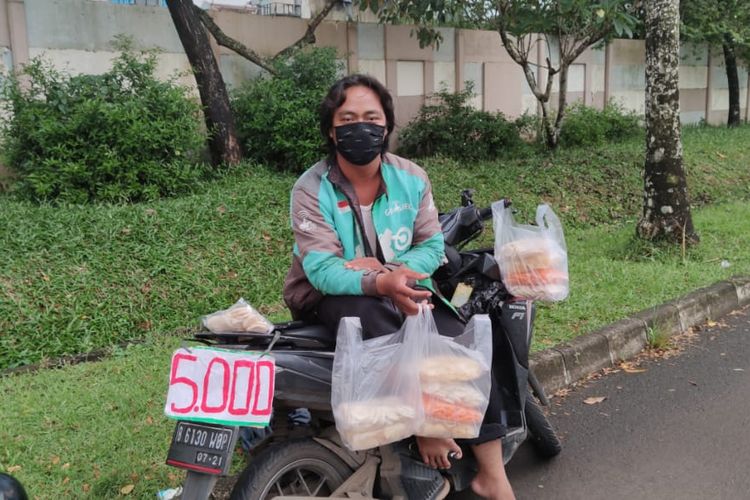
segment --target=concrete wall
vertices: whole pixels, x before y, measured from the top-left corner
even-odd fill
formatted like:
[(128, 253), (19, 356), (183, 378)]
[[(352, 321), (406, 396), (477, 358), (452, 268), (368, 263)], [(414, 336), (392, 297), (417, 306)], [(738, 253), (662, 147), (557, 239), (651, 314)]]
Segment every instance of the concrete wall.
[[(335, 47), (346, 71), (368, 73), (383, 81), (393, 93), (397, 108), (397, 125), (402, 126), (412, 119), (430, 94), (442, 88), (450, 90), (461, 89), (470, 81), (476, 94), (472, 104), (479, 109), (501, 112), (511, 117), (538, 112), (538, 106), (522, 72), (505, 51), (497, 32), (442, 29), (443, 40), (439, 48), (419, 48), (410, 26), (384, 26), (374, 23), (347, 23), (344, 9), (336, 9), (317, 31), (317, 45)], [(43, 55), (56, 66), (74, 73), (98, 73), (107, 70), (115, 54), (111, 42), (117, 34), (130, 34), (140, 48), (159, 48), (159, 74), (164, 77), (178, 75), (181, 82), (194, 88), (194, 79), (167, 10), (162, 7), (130, 6), (91, 0), (0, 0), (0, 64), (6, 69), (18, 67), (32, 57)], [(637, 40), (616, 40), (605, 48), (585, 51), (570, 69), (567, 100), (599, 107), (611, 99), (639, 113), (644, 111), (645, 86), (644, 43)], [(682, 119), (686, 124), (706, 120), (711, 123), (723, 123), (726, 119), (728, 104), (727, 81), (720, 49), (710, 52), (704, 45), (682, 47), (681, 86)], [(299, 18), (258, 16), (231, 10), (217, 10), (210, 13), (225, 32), (265, 56), (273, 55), (300, 37), (305, 30), (308, 20)], [(235, 86), (262, 73), (259, 68), (227, 49), (214, 45), (220, 66), (228, 85)], [(558, 57), (556, 45), (535, 41), (532, 52), (541, 64), (548, 55), (554, 60)], [(747, 116), (748, 77), (746, 68), (741, 68), (743, 117)], [(373, 14), (354, 12), (354, 18), (361, 21), (374, 20)], [(535, 76), (543, 82), (547, 79), (543, 70), (538, 70)], [(310, 4), (315, 11), (324, 0), (311, 0)], [(556, 81), (552, 92), (559, 91)]]

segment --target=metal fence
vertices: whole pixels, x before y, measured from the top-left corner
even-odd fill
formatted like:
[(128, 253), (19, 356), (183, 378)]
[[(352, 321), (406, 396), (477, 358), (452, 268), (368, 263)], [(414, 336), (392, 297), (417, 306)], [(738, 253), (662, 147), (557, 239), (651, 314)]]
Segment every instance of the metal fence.
[(301, 5), (295, 5), (275, 2), (258, 6), (258, 13), (261, 15), (301, 17)]
[(133, 5), (154, 6), (167, 7), (167, 0), (110, 0), (110, 3), (122, 5)]

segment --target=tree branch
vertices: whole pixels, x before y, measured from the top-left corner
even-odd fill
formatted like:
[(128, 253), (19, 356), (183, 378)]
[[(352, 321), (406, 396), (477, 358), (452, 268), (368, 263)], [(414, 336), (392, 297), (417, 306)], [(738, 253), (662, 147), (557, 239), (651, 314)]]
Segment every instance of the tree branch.
[(546, 100), (539, 90), (537, 81), (529, 65), (528, 54), (526, 58), (520, 53), (515, 41), (511, 41), (504, 26), (500, 25), (498, 29), (504, 47), (513, 60), (522, 67), (527, 81), (532, 92), (539, 101), (542, 102)]
[(546, 57), (547, 65), (547, 80), (545, 88), (544, 96), (549, 99), (554, 81), (554, 77), (558, 70), (554, 68), (552, 63), (550, 57)]
[(264, 60), (261, 56), (238, 41), (226, 35), (208, 14), (206, 11), (193, 4), (192, 8), (195, 10), (201, 22), (212, 35), (218, 44), (227, 48), (235, 52), (239, 55), (245, 58), (272, 74), (277, 74), (276, 70)]
[(497, 7), (499, 15), (495, 17), (496, 31), (500, 34), (502, 43), (512, 60), (522, 67), (526, 79), (533, 94), (541, 101), (543, 97), (541, 95), (538, 88), (538, 84), (534, 75), (529, 66), (528, 53), (524, 54), (519, 50), (518, 43), (516, 39), (511, 40), (508, 34), (507, 28), (504, 22), (508, 7), (506, 3), (500, 2)]
[(325, 6), (310, 22), (304, 35), (293, 44), (279, 52), (274, 57), (273, 55), (272, 60), (276, 60), (287, 56), (307, 45), (316, 43), (315, 32), (318, 26), (333, 8), (341, 0), (329, 0)]
[[(568, 65), (573, 63), (587, 48), (597, 43), (607, 35), (611, 29), (611, 25), (608, 24), (599, 30), (596, 30), (582, 40), (578, 46), (573, 48), (571, 53), (566, 58), (566, 62)], [(563, 56), (561, 53), (561, 60)]]

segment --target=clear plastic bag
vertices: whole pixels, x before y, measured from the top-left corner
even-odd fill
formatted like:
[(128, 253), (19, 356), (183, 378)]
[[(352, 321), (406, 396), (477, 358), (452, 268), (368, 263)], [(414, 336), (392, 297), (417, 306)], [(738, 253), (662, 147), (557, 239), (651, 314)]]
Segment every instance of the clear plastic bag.
[(417, 365), (423, 357), (422, 322), (416, 315), (408, 318), (398, 332), (368, 340), (362, 340), (360, 319), (353, 317), (342, 318), (338, 330), (332, 377), (332, 405), (336, 426), (344, 444), (353, 450), (363, 450), (391, 443), (413, 435), (423, 420)]
[(343, 318), (339, 326), (332, 378), (332, 406), (337, 429), (345, 445), (354, 450), (362, 450), (384, 445), (415, 435), (434, 437), (472, 438), (477, 436), (488, 404), (490, 387), (490, 369), (492, 353), (491, 324), (488, 315), (478, 315), (473, 318), (462, 335), (452, 338), (439, 335), (429, 308), (422, 307), (419, 314), (407, 317), (401, 329), (393, 334), (363, 341), (361, 337), (361, 326), (358, 318)]
[(494, 255), (500, 269), (502, 280), (508, 291), (517, 298), (547, 301), (560, 301), (566, 298), (569, 292), (569, 284), (567, 251), (561, 223), (550, 207), (546, 204), (538, 205), (536, 215), (536, 226), (517, 224), (514, 219), (510, 208), (501, 201), (492, 204), (495, 239)]
[(420, 364), (419, 371), (423, 408), (426, 419), (417, 431), (417, 435), (429, 437), (452, 438), (477, 438), (488, 404), (491, 384), (492, 334), (490, 318), (486, 315), (476, 315), (469, 322), (463, 334), (454, 338), (439, 335), (435, 324), (429, 309), (423, 310), (419, 314), (424, 315), (428, 328), (425, 334), (425, 343), (424, 358)]
[(201, 322), (203, 327), (214, 333), (230, 333), (243, 332), (268, 333), (272, 331), (274, 326), (262, 315), (241, 297), (234, 305), (227, 309), (218, 311), (203, 317)]

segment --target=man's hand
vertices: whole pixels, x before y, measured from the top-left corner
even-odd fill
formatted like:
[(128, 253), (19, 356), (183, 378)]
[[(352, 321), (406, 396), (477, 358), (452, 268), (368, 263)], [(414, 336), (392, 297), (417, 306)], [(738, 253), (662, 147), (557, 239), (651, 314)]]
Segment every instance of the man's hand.
[(377, 271), (386, 271), (386, 269), (380, 261), (373, 257), (364, 257), (362, 258), (357, 258), (347, 262), (344, 265), (346, 269), (354, 270)]
[(429, 275), (416, 272), (404, 266), (400, 266), (393, 271), (379, 274), (376, 279), (376, 289), (379, 295), (389, 297), (400, 311), (407, 315), (416, 315), (419, 311), (419, 307), (418, 302), (428, 299), (431, 295), (431, 291), (421, 291), (415, 290), (408, 285), (418, 280), (428, 278)]

